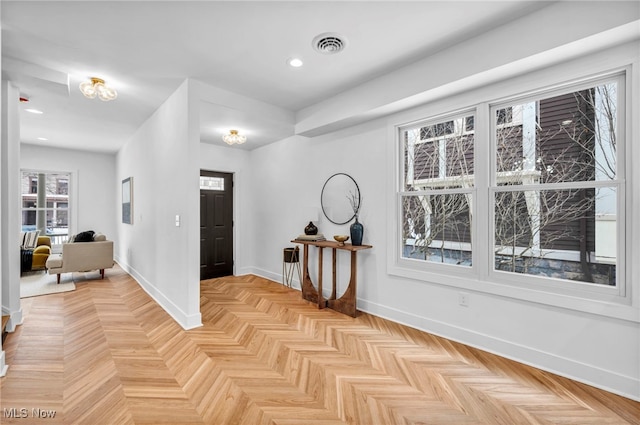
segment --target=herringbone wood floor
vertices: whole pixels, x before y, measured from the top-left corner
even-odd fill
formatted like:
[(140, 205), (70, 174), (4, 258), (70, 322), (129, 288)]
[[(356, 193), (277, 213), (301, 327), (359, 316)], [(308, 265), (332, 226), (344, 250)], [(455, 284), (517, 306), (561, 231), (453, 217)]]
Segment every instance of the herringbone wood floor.
[[(204, 327), (184, 332), (128, 275), (117, 268), (108, 271), (104, 281), (96, 280), (79, 283), (75, 292), (23, 299), (25, 323), (7, 339), (5, 347), (10, 372), (0, 381), (1, 423), (92, 424), (280, 424), (284, 425), (375, 424), (541, 424), (640, 424), (639, 403), (363, 313), (355, 319), (329, 310), (320, 311), (302, 299), (299, 292), (255, 276), (229, 277), (202, 282), (201, 304)], [(57, 412), (54, 418), (35, 418), (33, 409)]]

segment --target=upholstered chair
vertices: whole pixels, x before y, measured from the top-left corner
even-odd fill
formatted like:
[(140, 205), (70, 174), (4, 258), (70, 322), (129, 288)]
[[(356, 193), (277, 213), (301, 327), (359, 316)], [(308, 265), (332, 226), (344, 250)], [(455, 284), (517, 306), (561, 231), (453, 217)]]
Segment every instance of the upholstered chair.
[(39, 236), (37, 242), (37, 247), (33, 250), (32, 265), (32, 270), (45, 269), (46, 262), (51, 253), (51, 238), (48, 236)]
[(92, 242), (75, 242), (79, 239), (77, 234), (74, 238), (74, 242), (65, 243), (62, 244), (62, 254), (52, 254), (46, 262), (46, 266), (48, 273), (57, 275), (57, 283), (60, 283), (60, 277), (61, 273), (72, 272), (82, 272), (94, 270), (100, 270), (101, 278), (104, 278), (104, 269), (114, 267), (113, 250), (113, 241), (107, 240), (105, 234), (94, 234)]

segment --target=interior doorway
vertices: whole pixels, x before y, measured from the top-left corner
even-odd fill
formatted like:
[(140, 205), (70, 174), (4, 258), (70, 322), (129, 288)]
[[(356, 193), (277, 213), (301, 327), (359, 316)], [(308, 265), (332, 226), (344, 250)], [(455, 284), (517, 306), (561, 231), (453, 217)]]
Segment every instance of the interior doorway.
[(201, 170), (200, 176), (200, 279), (202, 280), (225, 276), (233, 275), (233, 174), (227, 173)]

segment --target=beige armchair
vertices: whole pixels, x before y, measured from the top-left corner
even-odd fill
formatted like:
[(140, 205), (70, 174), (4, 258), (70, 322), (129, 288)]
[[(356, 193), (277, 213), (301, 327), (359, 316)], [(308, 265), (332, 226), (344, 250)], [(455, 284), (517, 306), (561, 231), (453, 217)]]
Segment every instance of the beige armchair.
[(62, 243), (62, 254), (52, 254), (47, 260), (46, 265), (49, 274), (57, 274), (57, 283), (60, 283), (60, 274), (67, 272), (81, 272), (95, 270), (100, 270), (101, 278), (104, 278), (104, 269), (114, 267), (113, 252), (113, 241), (105, 240), (103, 241)]

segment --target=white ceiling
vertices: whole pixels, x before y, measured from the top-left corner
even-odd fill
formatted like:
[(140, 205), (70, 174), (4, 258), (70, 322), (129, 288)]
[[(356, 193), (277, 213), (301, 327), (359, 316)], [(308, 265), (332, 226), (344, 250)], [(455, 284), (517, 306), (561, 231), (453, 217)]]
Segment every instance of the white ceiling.
[[(13, 81), (30, 101), (20, 106), (41, 109), (45, 114), (36, 115), (21, 111), (21, 140), (26, 143), (77, 149), (116, 152), (130, 136), (185, 79), (189, 78), (289, 111), (293, 118), (295, 112), (480, 34), (549, 4), (541, 1), (340, 1), (330, 2), (294, 1), (284, 2), (262, 1), (106, 1), (7, 1), (1, 2), (3, 78)], [(221, 144), (219, 130), (237, 127), (249, 136), (243, 149), (252, 149), (293, 134), (292, 123), (274, 121), (226, 103), (225, 99), (206, 98), (201, 103), (201, 141)], [(78, 90), (79, 83), (91, 76), (101, 77), (119, 92), (119, 98), (111, 103), (85, 99)], [(333, 31), (345, 37), (348, 44), (343, 53), (324, 55), (314, 51), (312, 41), (317, 34)], [(290, 68), (285, 61), (292, 56), (302, 57), (305, 66), (298, 69)]]

